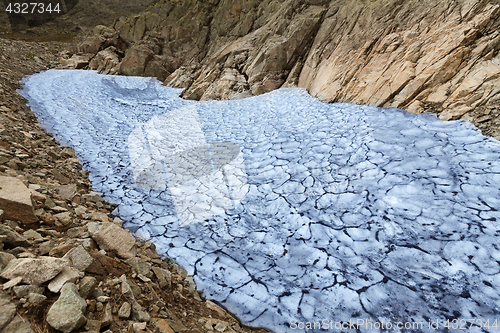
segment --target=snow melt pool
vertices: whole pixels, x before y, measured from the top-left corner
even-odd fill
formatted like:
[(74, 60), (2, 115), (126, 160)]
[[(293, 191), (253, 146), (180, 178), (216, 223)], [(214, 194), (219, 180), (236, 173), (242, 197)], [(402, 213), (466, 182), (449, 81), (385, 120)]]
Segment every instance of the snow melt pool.
[(165, 87), (153, 78), (106, 76), (91, 71), (50, 70), (24, 78), (22, 92), (44, 128), (62, 144), (74, 148), (83, 166), (89, 171), (94, 190), (101, 192), (106, 200), (119, 205), (115, 213), (126, 222), (125, 226), (139, 235), (152, 240), (160, 253), (172, 258), (187, 269), (207, 298), (217, 301), (234, 313), (246, 324), (265, 327), (274, 332), (364, 331), (383, 331), (381, 323), (397, 332), (397, 323), (411, 323), (417, 331), (443, 331), (447, 321), (471, 319), (480, 331), (495, 332), (500, 311), (500, 143), (485, 137), (472, 124), (462, 121), (442, 122), (432, 115), (412, 115), (400, 110), (345, 104), (323, 104), (300, 89), (285, 89), (242, 100), (198, 102), (181, 100), (178, 90)]

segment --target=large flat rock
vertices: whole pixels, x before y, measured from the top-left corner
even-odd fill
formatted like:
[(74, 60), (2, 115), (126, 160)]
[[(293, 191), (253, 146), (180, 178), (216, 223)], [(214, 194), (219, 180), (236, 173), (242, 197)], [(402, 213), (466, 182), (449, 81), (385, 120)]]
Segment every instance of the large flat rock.
[(13, 279), (18, 277), (22, 277), (22, 282), (28, 284), (39, 285), (54, 278), (57, 275), (68, 265), (66, 260), (52, 257), (41, 257), (37, 259), (31, 258), (12, 259), (9, 263), (0, 276), (6, 279)]
[(0, 209), (4, 211), (3, 218), (6, 219), (17, 220), (27, 224), (38, 220), (34, 213), (34, 211), (31, 193), (27, 187), (18, 178), (0, 176)]

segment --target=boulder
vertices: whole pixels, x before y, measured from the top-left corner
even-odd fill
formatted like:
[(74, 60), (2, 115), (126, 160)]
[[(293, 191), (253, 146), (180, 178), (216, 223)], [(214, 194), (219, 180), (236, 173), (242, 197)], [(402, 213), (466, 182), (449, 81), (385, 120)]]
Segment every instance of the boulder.
[(130, 48), (126, 51), (125, 56), (120, 65), (118, 73), (122, 75), (133, 76), (138, 76), (143, 74), (145, 70), (147, 64), (153, 57), (154, 53), (150, 49), (143, 45), (138, 45)]
[(11, 301), (11, 299), (9, 295), (2, 291), (0, 291), (0, 330), (1, 330), (13, 319), (16, 314), (16, 306)]
[(81, 69), (88, 65), (88, 64), (90, 60), (93, 56), (93, 54), (86, 54), (80, 55), (74, 54), (71, 58), (63, 60), (62, 62), (67, 68), (80, 69)]
[(124, 263), (118, 260), (102, 254), (102, 253), (93, 250), (89, 250), (89, 254), (93, 257), (94, 261), (86, 270), (87, 272), (91, 273), (105, 276), (109, 274), (116, 275), (120, 275), (130, 270), (130, 268)]
[(30, 190), (17, 178), (0, 176), (0, 209), (4, 211), (2, 217), (4, 219), (18, 220), (24, 223), (29, 223), (39, 221), (34, 212), (34, 203), (33, 203)]
[(17, 286), (13, 287), (13, 290), (17, 297), (20, 298), (28, 296), (31, 293), (43, 294), (45, 289), (44, 287), (32, 285), (19, 285), (21, 286)]
[(106, 251), (114, 251), (119, 257), (127, 259), (134, 257), (136, 253), (135, 238), (131, 235), (129, 231), (121, 228), (114, 223), (104, 222), (98, 230), (89, 228), (92, 237), (99, 246), (102, 249)]
[(87, 298), (92, 294), (97, 284), (97, 280), (95, 277), (89, 276), (85, 276), (80, 280), (79, 287), (79, 292), (81, 296), (82, 297), (86, 299)]
[(85, 312), (87, 304), (85, 300), (79, 295), (76, 285), (70, 282), (68, 282), (62, 287), (60, 296), (56, 302), (51, 307), (48, 312), (46, 319), (50, 326), (65, 333), (69, 333), (83, 326), (86, 322)]
[(17, 285), (22, 282), (22, 277), (15, 277), (9, 281), (3, 284), (3, 285), (2, 289), (5, 290)]
[(69, 225), (72, 221), (72, 217), (71, 212), (67, 211), (68, 212), (62, 212), (54, 215), (55, 218), (64, 226), (65, 226)]
[(132, 268), (132, 270), (138, 274), (145, 276), (149, 278), (152, 277), (151, 271), (152, 265), (143, 258), (134, 257), (129, 259), (125, 262)]
[(74, 184), (71, 184), (67, 185), (60, 185), (57, 189), (59, 195), (65, 199), (70, 200), (76, 195), (77, 190), (77, 186)]
[(118, 70), (120, 62), (120, 58), (116, 52), (116, 47), (111, 46), (99, 52), (98, 52), (94, 58), (90, 62), (88, 67), (92, 70), (98, 70), (102, 74), (116, 74)]
[(83, 272), (92, 264), (94, 260), (85, 249), (82, 245), (78, 245), (80, 246), (74, 248), (70, 250), (64, 255), (62, 259), (68, 260), (71, 266), (79, 271)]
[(62, 271), (49, 283), (48, 288), (51, 292), (58, 293), (64, 285), (68, 282), (75, 282), (78, 278), (83, 276), (83, 273), (82, 273), (78, 270), (72, 267), (64, 267)]
[(166, 287), (170, 288), (171, 284), (171, 273), (168, 271), (162, 268), (157, 267), (153, 267), (152, 269), (156, 276), (159, 282), (160, 288), (164, 288)]
[(11, 260), (16, 259), (16, 257), (15, 256), (11, 254), (6, 252), (0, 251), (0, 272), (4, 271), (3, 270), (8, 264)]
[(29, 293), (28, 296), (28, 301), (31, 303), (37, 303), (45, 301), (47, 298), (45, 295), (37, 293)]
[(9, 323), (9, 324), (5, 326), (3, 330), (0, 332), (5, 333), (9, 333), (13, 332), (20, 333), (34, 333), (28, 320), (25, 319), (18, 315)]
[(131, 287), (128, 282), (126, 277), (124, 274), (120, 277), (121, 283), (121, 291), (122, 293), (131, 305), (131, 319), (137, 321), (143, 322), (147, 322), (150, 320), (150, 316), (142, 307), (136, 300)]
[(154, 321), (154, 326), (158, 329), (159, 333), (174, 333), (174, 332), (167, 321), (164, 319), (159, 319)]
[(103, 315), (101, 319), (101, 328), (109, 326), (113, 322), (112, 307), (111, 303), (107, 302), (105, 306)]
[(7, 225), (3, 224), (0, 224), (0, 235), (2, 235), (7, 236), (1, 241), (5, 244), (10, 247), (18, 247), (16, 246), (28, 247), (30, 244), (26, 238), (13, 229)]
[(131, 307), (130, 303), (126, 302), (125, 301), (119, 309), (118, 314), (119, 318), (123, 319), (127, 319), (130, 317), (131, 313)]
[(61, 259), (50, 257), (41, 257), (37, 259), (29, 258), (15, 259), (11, 260), (0, 276), (6, 279), (13, 279), (17, 277), (22, 277), (22, 282), (26, 284), (39, 285), (54, 278), (58, 274), (68, 265), (66, 261)]

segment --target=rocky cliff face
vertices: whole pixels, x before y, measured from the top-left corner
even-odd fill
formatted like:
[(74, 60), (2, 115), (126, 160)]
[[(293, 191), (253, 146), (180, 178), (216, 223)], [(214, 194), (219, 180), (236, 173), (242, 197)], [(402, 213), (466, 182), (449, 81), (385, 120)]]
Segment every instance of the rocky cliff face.
[(72, 65), (83, 52), (90, 61), (90, 68), (114, 74), (154, 76), (171, 86), (184, 88), (183, 97), (189, 99), (227, 99), (261, 94), (282, 87), (304, 87), (314, 96), (326, 102), (349, 102), (388, 107), (399, 107), (416, 113), (432, 109), (444, 120), (457, 119), (478, 107), (500, 100), (500, 0), (447, 0), (443, 1), (359, 0), (344, 1), (334, 0), (283, 0), (245, 1), (241, 0), (169, 1), (163, 0), (139, 15), (118, 20), (110, 27), (98, 27), (86, 41), (66, 55)]

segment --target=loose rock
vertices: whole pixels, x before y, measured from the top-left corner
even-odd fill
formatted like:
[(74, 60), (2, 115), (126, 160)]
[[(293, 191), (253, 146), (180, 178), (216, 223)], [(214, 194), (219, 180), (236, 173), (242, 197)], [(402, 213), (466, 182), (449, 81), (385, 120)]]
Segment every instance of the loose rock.
[(34, 213), (34, 205), (31, 197), (31, 193), (25, 185), (17, 178), (0, 176), (0, 209), (4, 210), (3, 217), (5, 219), (11, 219), (20, 221), (26, 223), (34, 222), (39, 220)]
[(64, 333), (68, 333), (82, 326), (86, 323), (86, 318), (84, 314), (87, 304), (84, 299), (80, 297), (76, 286), (73, 283), (67, 282), (61, 290), (61, 294), (56, 302), (51, 307), (47, 315), (47, 322), (54, 328), (64, 332)]
[(58, 274), (69, 264), (64, 260), (51, 257), (41, 257), (38, 259), (27, 258), (11, 260), (0, 276), (7, 279), (12, 279), (18, 277), (22, 277), (22, 281), (27, 284), (39, 285), (54, 278)]

